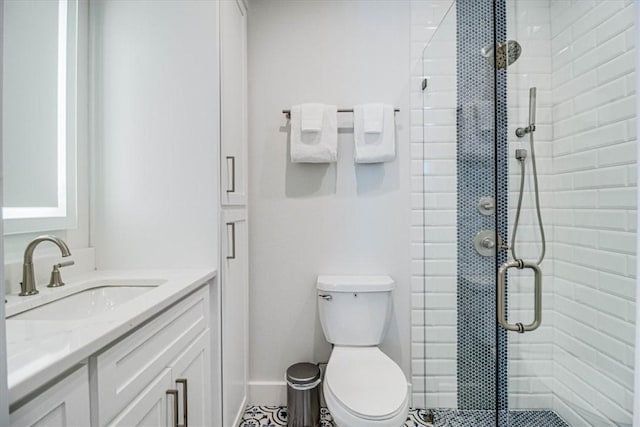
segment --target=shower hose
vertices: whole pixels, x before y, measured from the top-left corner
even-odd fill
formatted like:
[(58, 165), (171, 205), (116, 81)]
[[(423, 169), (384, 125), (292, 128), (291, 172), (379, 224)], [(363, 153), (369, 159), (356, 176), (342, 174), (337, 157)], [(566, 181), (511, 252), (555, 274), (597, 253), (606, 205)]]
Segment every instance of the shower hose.
[[(535, 204), (538, 222), (541, 238), (541, 252), (536, 262), (539, 266), (545, 257), (546, 247), (546, 241), (544, 227), (541, 213), (538, 181), (534, 140), (534, 130), (530, 130), (529, 135), (533, 179), (535, 198)], [(519, 260), (516, 253), (516, 238), (520, 217), (524, 192), (525, 172), (525, 162), (526, 158), (520, 158), (520, 181), (519, 194), (511, 242), (511, 252), (514, 260)]]

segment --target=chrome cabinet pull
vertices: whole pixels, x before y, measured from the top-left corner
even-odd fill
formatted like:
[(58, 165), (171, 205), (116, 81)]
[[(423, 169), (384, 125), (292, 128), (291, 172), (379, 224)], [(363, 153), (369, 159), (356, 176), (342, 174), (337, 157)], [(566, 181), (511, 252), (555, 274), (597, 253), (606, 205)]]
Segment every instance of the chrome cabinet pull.
[(188, 427), (188, 392), (187, 379), (182, 378), (180, 379), (176, 379), (176, 384), (182, 384), (183, 388), (183, 424), (179, 424), (178, 427)]
[(231, 240), (230, 238), (231, 244), (231, 255), (227, 255), (225, 259), (236, 259), (236, 238), (235, 227), (235, 223), (231, 222), (226, 224), (229, 229), (229, 225), (231, 229)]
[(178, 390), (174, 389), (170, 389), (166, 391), (167, 398), (170, 396), (174, 397), (173, 398), (173, 427), (179, 427), (178, 420)]
[[(533, 331), (539, 327), (541, 323), (542, 311), (542, 273), (540, 267), (534, 263), (525, 262), (521, 260), (515, 260), (504, 263), (500, 268), (498, 273), (497, 294), (497, 315), (498, 321), (503, 328), (509, 331), (514, 331), (520, 333)], [(505, 286), (507, 272), (509, 268), (513, 268), (524, 269), (526, 268), (534, 270), (534, 322), (525, 325), (520, 322), (513, 324), (508, 323), (506, 319), (506, 284)]]
[(236, 167), (235, 156), (226, 156), (227, 163), (228, 169), (229, 167), (229, 162), (231, 159), (231, 165), (230, 169), (231, 173), (230, 178), (231, 188), (227, 187), (226, 193), (233, 193), (237, 190), (235, 190), (236, 184)]

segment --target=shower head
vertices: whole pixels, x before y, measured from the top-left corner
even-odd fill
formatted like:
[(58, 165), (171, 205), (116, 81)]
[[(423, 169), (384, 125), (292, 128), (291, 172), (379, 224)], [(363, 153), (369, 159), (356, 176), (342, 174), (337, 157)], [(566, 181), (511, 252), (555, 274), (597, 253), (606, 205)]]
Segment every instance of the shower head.
[[(506, 42), (498, 43), (495, 49), (496, 54), (495, 60), (495, 64), (498, 69), (503, 69), (512, 64), (519, 58), (522, 52), (521, 44), (514, 40), (509, 40)], [(489, 46), (481, 49), (481, 55), (489, 60), (490, 66), (494, 64), (494, 46)]]

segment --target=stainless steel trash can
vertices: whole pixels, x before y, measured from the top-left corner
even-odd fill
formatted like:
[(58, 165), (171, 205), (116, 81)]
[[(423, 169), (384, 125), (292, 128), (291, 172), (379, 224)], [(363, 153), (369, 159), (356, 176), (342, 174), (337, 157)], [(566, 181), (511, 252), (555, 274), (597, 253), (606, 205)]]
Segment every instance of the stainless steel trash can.
[(289, 367), (286, 372), (287, 390), (288, 420), (287, 427), (319, 427), (320, 419), (320, 392), (321, 374), (318, 366), (311, 363), (298, 363)]

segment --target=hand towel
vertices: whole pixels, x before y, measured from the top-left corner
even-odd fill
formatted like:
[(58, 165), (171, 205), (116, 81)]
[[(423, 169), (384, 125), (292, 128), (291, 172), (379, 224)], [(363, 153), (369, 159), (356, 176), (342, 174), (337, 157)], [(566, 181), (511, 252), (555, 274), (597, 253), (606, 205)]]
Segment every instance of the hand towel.
[(337, 107), (334, 105), (324, 105), (323, 110), (321, 130), (318, 132), (302, 132), (301, 124), (302, 121), (301, 106), (297, 105), (291, 108), (291, 117), (290, 122), (291, 130), (290, 135), (291, 141), (290, 154), (292, 163), (329, 163), (337, 161)]
[(322, 129), (325, 106), (322, 104), (301, 104), (301, 132), (320, 132)]
[(366, 133), (364, 123), (364, 105), (354, 106), (354, 129), (355, 151), (355, 163), (379, 163), (395, 160), (395, 115), (393, 106), (385, 104), (383, 108), (382, 129), (382, 133)]
[(380, 103), (373, 104), (362, 104), (364, 127), (364, 133), (373, 133), (380, 134), (383, 130), (384, 104)]

